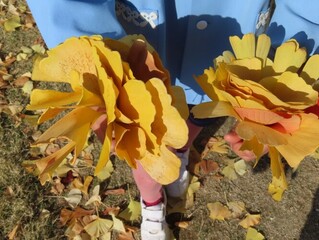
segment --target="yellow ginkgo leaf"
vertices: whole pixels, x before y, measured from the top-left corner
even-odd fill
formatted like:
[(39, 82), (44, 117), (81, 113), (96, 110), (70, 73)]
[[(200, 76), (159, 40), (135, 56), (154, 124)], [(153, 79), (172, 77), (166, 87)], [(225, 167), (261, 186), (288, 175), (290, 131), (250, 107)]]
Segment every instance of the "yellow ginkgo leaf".
[(85, 226), (84, 229), (92, 238), (97, 238), (101, 237), (106, 234), (111, 230), (113, 223), (111, 220), (98, 217), (98, 218), (94, 220)]
[(128, 221), (135, 221), (139, 219), (141, 215), (141, 205), (139, 201), (135, 201), (131, 199), (130, 200), (129, 205), (121, 212), (119, 213), (118, 217)]
[(265, 238), (262, 234), (257, 231), (256, 229), (249, 227), (247, 231), (246, 237), (245, 240), (264, 240)]
[(188, 137), (188, 128), (184, 119), (180, 115), (176, 108), (172, 106), (172, 100), (171, 96), (167, 94), (167, 91), (165, 86), (161, 80), (156, 78), (153, 78), (146, 82), (145, 86), (147, 90), (151, 93), (153, 102), (155, 106), (156, 113), (154, 121), (152, 127), (152, 132), (157, 136), (157, 140), (159, 143), (163, 142), (173, 148), (176, 149), (182, 148), (186, 144)]
[(319, 80), (319, 69), (317, 66), (317, 65), (319, 61), (319, 54), (313, 54), (308, 60), (303, 68), (301, 74), (300, 72), (300, 76), (304, 79), (307, 84), (312, 85), (318, 78)]
[(103, 181), (111, 177), (111, 175), (114, 170), (112, 161), (108, 161), (104, 168), (97, 174), (96, 175), (97, 178), (101, 181)]
[(113, 214), (111, 214), (113, 222), (112, 230), (114, 230), (118, 232), (122, 232), (124, 233), (126, 232), (125, 228), (124, 223)]
[(307, 54), (306, 49), (304, 48), (299, 48), (299, 45), (297, 41), (293, 39), (290, 40), (284, 43), (276, 49), (276, 54), (275, 54), (273, 67), (276, 73), (281, 73), (287, 70), (288, 70), (292, 72), (297, 72), (297, 71), (302, 65), (306, 60)]
[(139, 161), (147, 173), (156, 181), (164, 185), (171, 183), (177, 179), (179, 174), (179, 170), (181, 163), (180, 159), (170, 150), (168, 149), (166, 145), (160, 145), (160, 153), (157, 155), (151, 153), (147, 151), (144, 157), (141, 159)]
[(273, 147), (269, 147), (269, 154), (271, 162), (271, 168), (273, 177), (272, 178), (272, 183), (269, 184), (268, 191), (272, 196), (274, 200), (279, 201), (282, 199), (282, 195), (283, 193), (287, 188), (287, 183), (284, 169), (280, 154), (279, 154), (278, 150)]
[(15, 15), (5, 21), (4, 24), (4, 29), (9, 32), (15, 31), (15, 29), (23, 25), (21, 24), (20, 20), (20, 17)]
[(251, 33), (249, 34), (245, 34), (241, 39), (237, 36), (231, 36), (230, 39), (230, 43), (232, 47), (234, 52), (237, 59), (250, 58), (256, 57), (255, 56), (255, 35)]
[(237, 177), (236, 171), (234, 165), (234, 161), (232, 160), (228, 160), (227, 162), (227, 166), (223, 168), (222, 173), (224, 176), (231, 180), (233, 180), (237, 179), (238, 175)]
[(261, 215), (259, 214), (247, 214), (243, 220), (239, 222), (239, 225), (246, 229), (250, 227), (254, 226), (260, 223), (261, 217)]
[(225, 206), (221, 203), (220, 202), (216, 202), (214, 203), (208, 203), (207, 206), (210, 212), (210, 216), (209, 217), (214, 220), (224, 220), (231, 217), (231, 211)]
[(200, 182), (199, 182), (197, 177), (196, 176), (192, 176), (191, 181), (190, 181), (188, 189), (187, 188), (186, 201), (185, 208), (189, 208), (193, 206), (194, 204), (195, 198), (194, 194), (199, 190), (200, 186)]

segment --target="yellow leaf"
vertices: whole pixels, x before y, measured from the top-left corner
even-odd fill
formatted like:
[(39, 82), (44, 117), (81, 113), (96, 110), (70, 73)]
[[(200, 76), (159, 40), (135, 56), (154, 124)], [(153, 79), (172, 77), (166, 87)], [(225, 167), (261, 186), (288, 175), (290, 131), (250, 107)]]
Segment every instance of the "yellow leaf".
[(280, 146), (276, 146), (276, 148), (280, 153), (286, 160), (290, 166), (294, 168), (298, 166), (303, 159), (308, 155), (316, 151), (319, 146), (319, 122), (318, 117), (313, 114), (300, 114), (301, 120), (300, 128), (291, 134), (286, 134), (287, 144)]
[(253, 228), (248, 228), (245, 240), (264, 240), (265, 238), (264, 236), (255, 229)]
[(234, 165), (234, 161), (232, 160), (230, 160), (226, 163), (228, 164), (222, 171), (222, 173), (223, 175), (231, 180), (233, 180), (237, 179), (237, 176)]
[(125, 233), (126, 232), (125, 228), (124, 223), (113, 214), (111, 214), (113, 222), (112, 230), (115, 230), (116, 231)]
[(31, 81), (27, 81), (22, 88), (22, 91), (26, 94), (30, 95), (32, 90), (33, 90), (33, 82)]
[(243, 214), (247, 212), (246, 208), (245, 207), (245, 203), (240, 201), (234, 201), (232, 202), (228, 202), (227, 205), (229, 209), (230, 209), (232, 213), (232, 217), (235, 218), (240, 218)]
[(301, 73), (300, 76), (304, 79), (307, 84), (312, 85), (318, 78), (319, 80), (319, 68), (317, 67), (319, 62), (319, 54), (313, 54), (308, 60), (303, 68)]
[(173, 100), (172, 104), (178, 111), (180, 115), (183, 119), (187, 120), (189, 115), (189, 110), (188, 106), (186, 102), (186, 96), (184, 91), (181, 87), (177, 86), (172, 86), (171, 88)]
[(259, 214), (247, 214), (243, 220), (239, 222), (239, 225), (246, 229), (250, 227), (254, 226), (260, 223), (261, 217), (261, 215)]
[(161, 145), (160, 148), (160, 153), (157, 155), (151, 153), (147, 151), (145, 157), (139, 160), (141, 164), (147, 173), (156, 181), (164, 185), (171, 183), (177, 179), (179, 175), (179, 171), (181, 163), (180, 159), (170, 150), (168, 149), (166, 145)]
[(100, 185), (96, 185), (93, 190), (92, 194), (90, 198), (85, 204), (85, 206), (92, 204), (96, 205), (97, 207), (100, 203), (101, 205), (101, 198), (99, 194), (100, 189)]
[(231, 217), (231, 213), (228, 208), (219, 202), (214, 202), (216, 203), (208, 203), (207, 206), (210, 212), (210, 216), (209, 217), (214, 220), (224, 220)]
[(186, 199), (186, 201), (185, 208), (189, 208), (193, 206), (194, 205), (194, 201), (195, 199), (194, 194), (199, 190), (200, 186), (200, 182), (199, 182), (197, 177), (196, 176), (192, 176), (191, 181), (187, 190)]
[(98, 162), (95, 169), (94, 174), (95, 176), (99, 174), (107, 164), (110, 158), (110, 152), (112, 140), (113, 124), (112, 126), (111, 124), (107, 126), (106, 131), (105, 137), (103, 143)]
[(84, 229), (93, 239), (101, 237), (106, 234), (111, 230), (113, 223), (112, 221), (107, 219), (103, 219), (98, 217), (97, 219), (91, 222), (84, 227)]
[(297, 41), (293, 39), (291, 39), (284, 43), (276, 49), (276, 51), (274, 59), (274, 63), (273, 67), (274, 69), (277, 73), (281, 73), (288, 70), (291, 72), (296, 72), (306, 60), (307, 54), (306, 49), (304, 48), (299, 48), (299, 45)]
[(9, 32), (15, 31), (18, 27), (22, 26), (20, 19), (20, 17), (15, 15), (5, 21), (4, 24), (4, 29)]
[(237, 134), (243, 139), (248, 140), (250, 140), (256, 137), (259, 143), (266, 145), (274, 146), (283, 145), (287, 144), (287, 140), (285, 135), (269, 127), (259, 124), (251, 122), (246, 121), (242, 121), (237, 125), (236, 130)]
[(241, 39), (237, 36), (232, 36), (229, 38), (230, 40), (231, 45), (237, 59), (251, 58), (255, 57), (255, 35), (252, 33), (248, 34), (245, 34)]
[(153, 78), (146, 82), (145, 86), (147, 90), (151, 93), (152, 97), (152, 101), (155, 106), (156, 113), (154, 121), (152, 125), (152, 132), (157, 136), (157, 141), (161, 143), (163, 142), (173, 148), (176, 149), (182, 148), (187, 142), (188, 138), (188, 128), (185, 121), (181, 116), (177, 110), (177, 109), (172, 106), (172, 98), (167, 92), (166, 88), (161, 79)]
[(141, 214), (141, 206), (140, 202), (130, 199), (129, 205), (121, 212), (119, 213), (118, 217), (128, 221), (134, 221), (139, 219)]
[(195, 106), (191, 109), (191, 111), (197, 119), (198, 118), (210, 118), (227, 116), (231, 116), (237, 118), (239, 118), (239, 116), (234, 109), (230, 103), (221, 101), (215, 101), (213, 102), (207, 102), (199, 104)]
[(103, 181), (109, 178), (110, 178), (111, 175), (114, 170), (113, 165), (111, 161), (108, 161), (104, 168), (95, 176), (101, 181)]
[(147, 143), (147, 149), (155, 153), (158, 153), (158, 150), (155, 149), (157, 141), (156, 136), (152, 132), (152, 128), (151, 126), (154, 120), (156, 112), (155, 109), (156, 109), (152, 101), (152, 98), (143, 81), (136, 80), (132, 80), (125, 83), (120, 93), (118, 101), (118, 106), (121, 111), (128, 117), (138, 124), (144, 130), (148, 140)]
[(281, 156), (279, 152), (273, 147), (269, 147), (269, 154), (271, 162), (271, 168), (273, 177), (272, 178), (272, 182), (269, 186), (268, 191), (272, 196), (274, 200), (279, 201), (283, 198), (282, 197), (283, 192), (287, 189), (287, 183), (284, 168), (281, 160)]
[(238, 175), (243, 176), (247, 171), (247, 166), (246, 162), (242, 159), (240, 160), (235, 162), (234, 164), (234, 168), (236, 172)]

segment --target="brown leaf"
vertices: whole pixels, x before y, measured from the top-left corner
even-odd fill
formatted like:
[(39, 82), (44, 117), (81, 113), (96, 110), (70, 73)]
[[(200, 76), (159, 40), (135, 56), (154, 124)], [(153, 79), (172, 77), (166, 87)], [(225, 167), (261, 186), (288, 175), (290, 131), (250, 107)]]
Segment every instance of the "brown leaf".
[(118, 236), (118, 240), (135, 240), (135, 239), (134, 235), (132, 231), (129, 230), (124, 233), (122, 231)]
[(183, 221), (181, 222), (176, 222), (175, 225), (176, 226), (183, 229), (187, 229), (189, 226), (190, 222), (188, 221)]
[(64, 189), (65, 189), (65, 185), (61, 183), (61, 179), (57, 177), (57, 178), (54, 179), (53, 182), (50, 192), (56, 195), (61, 195), (59, 194), (63, 193)]
[(104, 195), (121, 195), (125, 194), (126, 191), (124, 190), (126, 189), (120, 188), (116, 189), (109, 189), (104, 192)]
[(19, 87), (23, 87), (25, 83), (29, 81), (30, 79), (30, 78), (26, 76), (22, 76), (18, 78), (13, 82), (13, 84), (14, 86)]
[(20, 226), (20, 224), (19, 222), (7, 236), (9, 240), (14, 240), (16, 236), (18, 230)]
[(109, 215), (114, 214), (115, 216), (118, 215), (118, 214), (120, 211), (121, 210), (120, 207), (116, 206), (118, 207), (105, 207), (107, 208), (103, 211), (103, 215)]

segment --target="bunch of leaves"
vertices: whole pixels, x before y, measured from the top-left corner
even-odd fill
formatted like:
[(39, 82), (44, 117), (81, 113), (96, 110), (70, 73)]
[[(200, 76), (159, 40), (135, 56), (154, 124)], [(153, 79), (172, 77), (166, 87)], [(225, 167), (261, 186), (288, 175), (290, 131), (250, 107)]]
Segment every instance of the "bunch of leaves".
[[(163, 66), (157, 54), (142, 36), (133, 35), (119, 40), (104, 39), (99, 36), (72, 38), (68, 39), (63, 43), (47, 52), (48, 56), (38, 58), (34, 65), (32, 79), (36, 81), (64, 83), (69, 84), (71, 90), (67, 92), (54, 90), (34, 89), (31, 94), (30, 103), (26, 109), (36, 111), (45, 109), (38, 120), (39, 124), (55, 118), (59, 113), (68, 112), (56, 122), (37, 139), (34, 146), (45, 143), (63, 140), (64, 144), (58, 151), (44, 158), (26, 162), (28, 166), (33, 165), (33, 173), (38, 176), (42, 184), (51, 180), (55, 170), (70, 153), (74, 155), (68, 162), (73, 165), (86, 143), (92, 127), (96, 130), (103, 143), (102, 150), (94, 172), (95, 176), (101, 172), (109, 160), (112, 145), (117, 156), (127, 162), (130, 167), (137, 168), (137, 160), (149, 174), (157, 181), (163, 184), (170, 183), (178, 177), (180, 161), (168, 148), (181, 148), (186, 143), (188, 132), (185, 120), (187, 116), (187, 108), (184, 95), (179, 88), (170, 86), (170, 80), (168, 72)], [(177, 91), (177, 97), (172, 96)]]
[(238, 201), (232, 201), (234, 202), (229, 202), (225, 205), (220, 202), (208, 203), (207, 206), (209, 210), (210, 214), (210, 219), (215, 220), (222, 221), (239, 220), (238, 224), (243, 228), (247, 229), (246, 239), (264, 239), (261, 233), (260, 233), (255, 229), (253, 227), (259, 224), (261, 220), (261, 214), (250, 213), (246, 208), (244, 202)]
[(16, 31), (17, 29), (22, 28), (26, 29), (33, 28), (34, 26), (34, 21), (29, 10), (28, 9), (26, 4), (25, 1), (17, 0), (1, 0), (0, 3), (0, 17), (1, 15), (0, 24), (4, 26), (3, 27), (5, 31), (10, 32)]
[(270, 38), (264, 34), (260, 35), (256, 41), (255, 34), (245, 34), (242, 39), (236, 36), (229, 37), (234, 53), (226, 50), (215, 62), (215, 69), (211, 67), (205, 70), (203, 75), (196, 78), (198, 82), (207, 94), (213, 101), (197, 105), (193, 110), (194, 115), (199, 118), (230, 116), (235, 118), (239, 121), (235, 128), (236, 133), (244, 140), (241, 150), (251, 150), (256, 156), (256, 165), (264, 152), (264, 148), (268, 146), (273, 178), (268, 190), (275, 200), (281, 200), (283, 193), (287, 187), (287, 183), (282, 158), (286, 160), (290, 167), (297, 168), (301, 161), (308, 155), (314, 152), (319, 147), (319, 120), (315, 110), (318, 109), (318, 93), (317, 80), (319, 76), (318, 66), (319, 62), (319, 55), (314, 55), (308, 58), (306, 49), (300, 48), (298, 42), (292, 38), (277, 48), (273, 61), (268, 56), (271, 45)]

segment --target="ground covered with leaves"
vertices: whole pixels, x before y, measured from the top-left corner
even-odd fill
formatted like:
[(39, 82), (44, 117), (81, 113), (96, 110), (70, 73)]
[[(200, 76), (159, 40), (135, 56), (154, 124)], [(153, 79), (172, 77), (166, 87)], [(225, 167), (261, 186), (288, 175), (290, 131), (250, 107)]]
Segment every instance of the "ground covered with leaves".
[[(34, 87), (56, 88), (61, 87), (53, 84), (44, 86), (30, 79), (33, 61), (36, 56), (45, 52), (45, 47), (43, 42), (25, 2), (21, 0), (0, 0), (0, 115), (0, 239), (71, 239), (80, 234), (83, 239), (90, 239), (96, 236), (105, 239), (139, 239), (139, 195), (127, 165), (113, 156), (103, 175), (93, 178), (92, 173), (93, 166), (98, 157), (101, 146), (94, 134), (90, 137), (88, 145), (79, 158), (76, 168), (64, 163), (59, 169), (59, 173), (52, 183), (41, 185), (39, 179), (31, 174), (30, 164), (24, 161), (48, 155), (56, 151), (62, 143), (58, 142), (35, 148), (29, 147), (49, 125), (35, 126), (38, 116), (36, 112), (27, 111), (25, 107), (29, 102), (30, 93)], [(274, 201), (267, 190), (271, 179), (271, 171), (269, 161), (265, 156), (254, 168), (253, 163), (246, 163), (233, 155), (222, 140), (222, 136), (229, 130), (233, 123), (231, 119), (220, 118), (214, 124), (204, 129), (194, 144), (191, 156), (192, 162), (190, 169), (194, 176), (184, 200), (169, 199), (169, 214), (168, 221), (171, 226), (173, 236), (177, 239), (189, 240), (198, 239), (267, 239), (271, 240), (284, 239), (299, 239), (304, 240), (319, 239), (319, 164), (318, 155), (308, 156), (294, 173), (288, 166), (286, 172), (289, 186), (280, 202)]]

